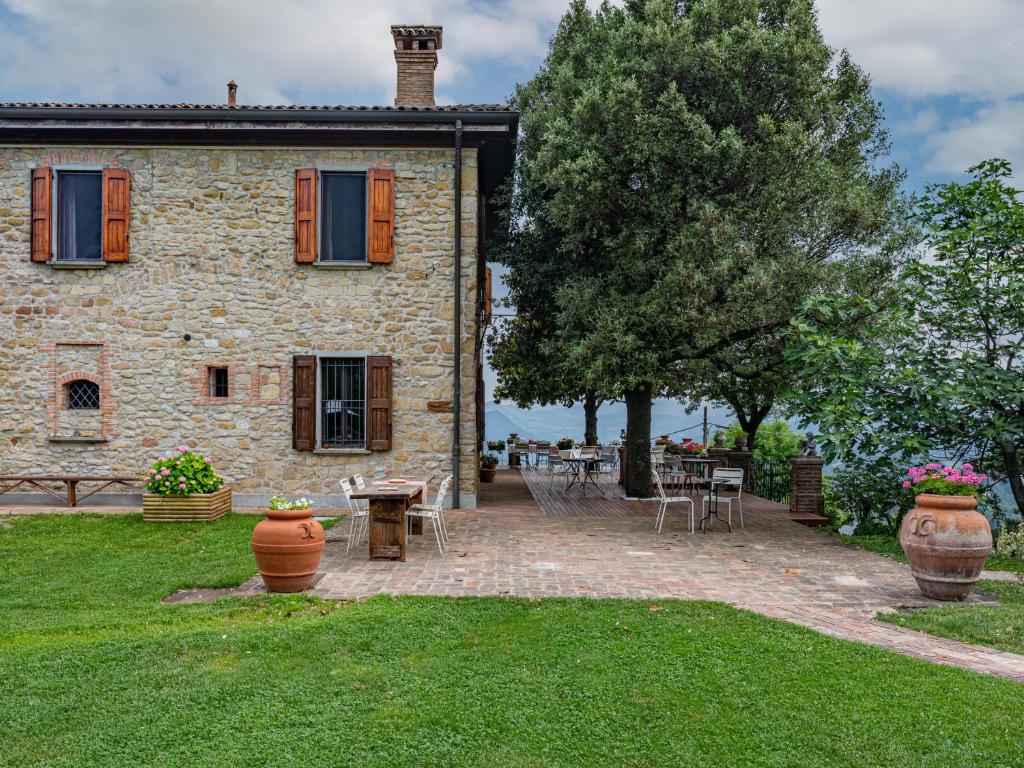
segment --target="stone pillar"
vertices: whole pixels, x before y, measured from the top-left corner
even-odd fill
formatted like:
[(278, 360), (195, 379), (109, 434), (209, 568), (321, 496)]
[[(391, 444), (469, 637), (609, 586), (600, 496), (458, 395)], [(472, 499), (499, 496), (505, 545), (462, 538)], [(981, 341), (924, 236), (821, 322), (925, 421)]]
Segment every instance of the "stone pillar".
[(803, 514), (824, 515), (824, 503), (822, 491), (823, 466), (824, 462), (822, 457), (815, 455), (802, 455), (791, 459), (792, 475), (790, 497), (790, 512), (796, 514)]
[(725, 468), (729, 466), (729, 449), (724, 447), (713, 447), (708, 449), (708, 458), (716, 460), (718, 462), (714, 467)]
[(745, 448), (736, 448), (728, 452), (729, 467), (742, 469), (744, 471), (743, 482), (743, 491), (749, 493), (753, 493), (754, 483), (754, 470), (753, 453)]

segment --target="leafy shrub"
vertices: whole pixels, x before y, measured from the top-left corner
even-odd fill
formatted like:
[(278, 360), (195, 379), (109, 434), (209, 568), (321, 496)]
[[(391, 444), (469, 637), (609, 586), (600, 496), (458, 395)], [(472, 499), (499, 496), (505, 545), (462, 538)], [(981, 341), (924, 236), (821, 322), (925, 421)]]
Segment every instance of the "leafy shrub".
[(830, 528), (837, 530), (851, 521), (848, 510), (842, 506), (837, 497), (837, 491), (835, 487), (834, 478), (831, 476), (824, 476), (823, 481), (822, 490), (824, 502), (824, 509), (823, 514), (828, 519)]
[(997, 554), (1008, 557), (1024, 559), (1024, 525), (1019, 525), (1014, 528), (1004, 525), (996, 541), (995, 550)]
[(481, 468), (486, 468), (488, 469), (497, 467), (498, 461), (498, 457), (491, 455), (483, 455), (480, 459), (480, 464)]
[[(787, 422), (782, 419), (778, 419), (770, 422), (766, 422), (760, 426), (756, 435), (753, 451), (757, 459), (770, 462), (784, 462), (798, 455), (800, 451), (801, 441), (801, 436), (791, 428)], [(725, 432), (725, 442), (728, 447), (733, 446), (736, 438), (742, 436), (746, 436), (738, 422), (734, 422)]]
[(214, 470), (210, 459), (189, 451), (187, 446), (181, 445), (175, 453), (169, 453), (156, 460), (148, 472), (145, 484), (145, 490), (150, 493), (166, 496), (213, 493), (223, 486), (224, 478)]
[(826, 517), (830, 506), (835, 516), (855, 525), (855, 535), (896, 535), (907, 511), (913, 507), (915, 493), (909, 488), (904, 488), (899, 479), (905, 472), (903, 463), (886, 456), (868, 458), (852, 456), (834, 470), (831, 476), (826, 497)]
[(487, 442), (488, 450), (498, 452), (502, 452), (506, 449), (506, 444), (504, 440), (499, 439), (497, 440), (491, 440)]

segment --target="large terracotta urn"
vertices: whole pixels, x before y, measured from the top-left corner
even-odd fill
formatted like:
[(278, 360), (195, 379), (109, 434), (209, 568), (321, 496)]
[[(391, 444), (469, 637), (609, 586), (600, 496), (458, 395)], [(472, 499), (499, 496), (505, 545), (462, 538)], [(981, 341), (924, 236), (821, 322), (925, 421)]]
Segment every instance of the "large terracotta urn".
[(289, 510), (277, 510), (269, 509), (264, 512), (265, 518), (254, 528), (251, 545), (261, 576), (270, 592), (299, 592), (310, 586), (317, 572), (324, 546), (324, 532), (320, 523), (311, 518), (311, 509)]
[(992, 537), (989, 522), (985, 516), (976, 511), (977, 499), (972, 496), (953, 496), (922, 494), (916, 497), (917, 506), (904, 517), (900, 533), (900, 544), (908, 559), (913, 574), (924, 596), (940, 600), (963, 600), (978, 579), (986, 559), (992, 548)]

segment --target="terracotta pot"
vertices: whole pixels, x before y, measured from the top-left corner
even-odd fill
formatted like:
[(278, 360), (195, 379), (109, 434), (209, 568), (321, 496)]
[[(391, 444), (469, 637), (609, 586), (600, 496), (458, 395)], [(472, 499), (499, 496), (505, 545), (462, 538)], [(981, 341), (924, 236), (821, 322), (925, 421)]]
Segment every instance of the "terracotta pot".
[(992, 546), (991, 528), (987, 519), (976, 511), (977, 499), (969, 496), (949, 496), (922, 494), (916, 497), (917, 506), (906, 515), (901, 526), (900, 543), (909, 561), (912, 572), (923, 594), (939, 600), (963, 600), (977, 580)]
[(309, 587), (317, 571), (324, 546), (324, 533), (321, 524), (311, 518), (311, 509), (301, 510), (265, 510), (265, 518), (254, 528), (251, 545), (261, 576), (270, 592), (299, 592)]
[(496, 473), (496, 467), (480, 467), (480, 481), (486, 483), (490, 483), (495, 481)]

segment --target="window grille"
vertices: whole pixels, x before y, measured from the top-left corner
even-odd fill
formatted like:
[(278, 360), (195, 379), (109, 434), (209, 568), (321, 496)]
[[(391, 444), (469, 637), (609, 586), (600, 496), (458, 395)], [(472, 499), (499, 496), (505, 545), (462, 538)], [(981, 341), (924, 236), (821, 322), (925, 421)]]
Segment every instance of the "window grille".
[(365, 386), (365, 361), (361, 358), (321, 358), (320, 363), (321, 382), (320, 391), (321, 443), (324, 448), (364, 448), (366, 443), (365, 427), (366, 417)]
[(67, 409), (99, 409), (100, 403), (99, 385), (89, 380), (80, 379), (69, 382), (65, 387), (66, 395), (65, 405)]

